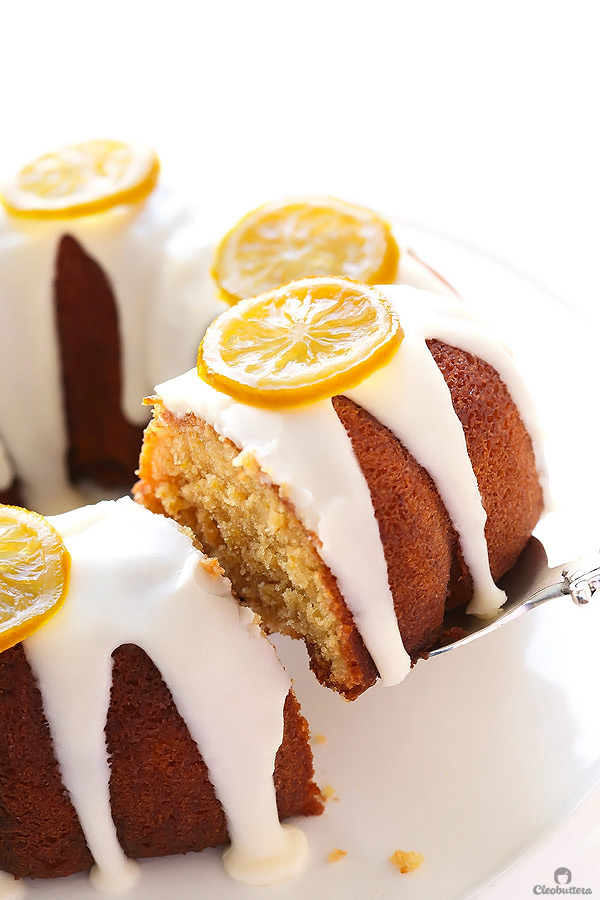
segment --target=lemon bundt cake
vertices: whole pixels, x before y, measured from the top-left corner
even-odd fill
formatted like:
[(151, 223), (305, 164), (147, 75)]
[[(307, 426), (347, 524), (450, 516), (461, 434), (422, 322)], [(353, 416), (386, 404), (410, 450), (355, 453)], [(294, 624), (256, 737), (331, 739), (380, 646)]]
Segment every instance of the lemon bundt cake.
[(0, 335), (0, 379), (15, 388), (0, 396), (0, 501), (19, 501), (47, 513), (81, 505), (81, 498), (70, 490), (71, 483), (90, 482), (112, 490), (131, 486), (147, 415), (140, 402), (158, 379), (170, 377), (195, 360), (197, 345), (208, 323), (225, 305), (216, 300), (210, 276), (210, 253), (199, 218), (166, 184), (158, 183), (158, 161), (153, 151), (113, 141), (92, 141), (37, 158), (3, 187), (0, 209), (0, 301), (4, 323)]
[[(91, 869), (94, 882), (113, 894), (135, 880), (135, 858), (161, 856), (232, 843), (224, 857), (226, 868), (239, 880), (263, 884), (286, 876), (300, 868), (305, 850), (303, 833), (279, 820), (297, 814), (318, 814), (323, 808), (313, 775), (307, 728), (285, 672), (251, 612), (235, 601), (216, 561), (207, 559), (175, 523), (147, 511), (127, 498), (78, 509), (43, 522), (57, 531), (70, 572), (62, 576), (67, 586), (63, 605), (30, 636), (0, 652), (0, 869), (17, 877), (50, 878)], [(4, 563), (18, 543), (20, 550), (14, 566), (34, 568), (42, 545), (37, 534), (11, 529), (13, 510), (3, 507), (0, 519)], [(7, 623), (2, 615), (0, 640), (10, 645), (12, 619)], [(12, 577), (4, 565), (3, 578)]]
[[(352, 700), (380, 677), (389, 685), (401, 680), (414, 660), (435, 643), (447, 604), (468, 603), (469, 612), (490, 616), (506, 599), (494, 582), (515, 563), (543, 509), (541, 446), (531, 402), (507, 349), (469, 314), (463, 303), (406, 286), (365, 287), (342, 279), (307, 279), (238, 304), (214, 321), (203, 340), (197, 368), (156, 388), (153, 419), (145, 433), (135, 494), (138, 501), (189, 526), (228, 572), (237, 594), (261, 615), (268, 629), (304, 639), (318, 680)], [(391, 324), (381, 348), (364, 349), (364, 335), (379, 330), (383, 308)]]
[(227, 305), (216, 296), (234, 300), (233, 291), (255, 293), (300, 274), (348, 274), (367, 281), (370, 275), (449, 293), (450, 288), (408, 248), (399, 248), (390, 228), (376, 213), (330, 198), (268, 204), (248, 215), (224, 237), (215, 252), (198, 213), (184, 207), (166, 184), (158, 181), (158, 162), (152, 151), (112, 141), (93, 141), (36, 159), (5, 187), (0, 212), (0, 300), (5, 326), (0, 333), (0, 379), (17, 387), (0, 395), (0, 503), (20, 503), (47, 513), (58, 512), (99, 497), (92, 492), (73, 493), (71, 485), (86, 483), (101, 486), (100, 496), (132, 487), (147, 412), (141, 402), (157, 382), (173, 377), (194, 363), (198, 343), (211, 319)]

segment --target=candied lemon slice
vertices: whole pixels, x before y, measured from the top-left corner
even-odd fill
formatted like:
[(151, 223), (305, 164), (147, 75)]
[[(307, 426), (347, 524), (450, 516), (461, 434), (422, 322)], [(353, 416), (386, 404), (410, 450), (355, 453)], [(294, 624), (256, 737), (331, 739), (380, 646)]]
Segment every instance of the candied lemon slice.
[(337, 277), (314, 277), (299, 280), (256, 297), (241, 301), (216, 318), (209, 327), (200, 346), (198, 357), (198, 373), (207, 383), (236, 399), (258, 406), (281, 407), (301, 404), (332, 396), (359, 383), (374, 370), (387, 362), (399, 347), (403, 334), (394, 306), (378, 288)]
[(0, 651), (8, 649), (34, 632), (61, 607), (66, 595), (70, 565), (70, 556), (58, 532), (45, 518), (38, 514), (19, 507), (0, 505)]
[(160, 168), (159, 160), (153, 150), (113, 140), (91, 140), (40, 156), (22, 168), (10, 182), (3, 187), (2, 199), (9, 212), (24, 217), (44, 219), (76, 217), (101, 212), (123, 203), (133, 203), (144, 199), (156, 185)]
[(395, 279), (399, 256), (399, 250), (388, 223), (374, 211), (333, 198), (307, 198), (266, 204), (245, 216), (222, 240), (215, 253), (212, 272), (222, 297), (232, 303), (244, 298), (252, 297), (296, 279), (311, 276), (341, 276), (371, 284), (391, 283)]

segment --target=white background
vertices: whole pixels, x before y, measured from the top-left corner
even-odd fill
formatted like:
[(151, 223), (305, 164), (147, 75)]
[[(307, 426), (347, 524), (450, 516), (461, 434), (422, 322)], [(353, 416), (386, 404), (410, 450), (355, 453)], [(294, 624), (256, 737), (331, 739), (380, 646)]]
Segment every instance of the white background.
[(159, 149), (167, 167), (195, 167), (199, 197), (211, 211), (216, 203), (237, 210), (272, 197), (314, 189), (353, 198), (464, 238), (515, 263), (574, 301), (597, 301), (600, 278), (596, 264), (600, 194), (598, 120), (600, 69), (595, 0), (471, 0), (444, 0), (253, 2), (165, 0), (31, 3), (2, 4), (2, 107), (0, 152), (9, 166), (23, 161), (23, 150), (43, 151), (70, 139), (109, 134), (137, 137)]
[[(335, 194), (451, 234), (513, 263), (595, 319), (600, 293), (599, 243), (600, 151), (598, 135), (600, 71), (599, 35), (594, 0), (507, 0), (503, 2), (423, 0), (340, 2), (197, 2), (30, 2), (1, 4), (0, 169), (8, 172), (34, 154), (95, 135), (138, 139), (158, 149), (170, 179), (184, 178), (218, 231), (254, 204), (280, 196), (310, 192)], [(581, 814), (578, 832), (560, 833), (545, 854), (484, 895), (495, 900), (530, 895), (532, 884), (549, 878), (568, 848), (576, 882), (600, 889), (598, 877), (600, 801)]]

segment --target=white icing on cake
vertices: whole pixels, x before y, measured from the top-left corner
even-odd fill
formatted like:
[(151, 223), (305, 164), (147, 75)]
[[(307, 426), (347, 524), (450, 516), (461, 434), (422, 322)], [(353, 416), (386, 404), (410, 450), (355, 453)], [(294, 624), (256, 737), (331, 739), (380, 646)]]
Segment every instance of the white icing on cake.
[[(175, 376), (195, 361), (199, 343), (208, 324), (226, 305), (217, 300), (209, 269), (215, 247), (203, 239), (204, 229), (197, 215), (182, 206), (168, 188), (160, 184), (143, 203), (119, 206), (103, 213), (68, 220), (42, 221), (8, 215), (0, 203), (0, 307), (4, 321), (0, 334), (0, 383), (14, 385), (16, 389), (0, 393), (0, 491), (9, 486), (16, 474), (20, 478), (27, 506), (49, 514), (81, 505), (85, 497), (69, 486), (65, 463), (67, 453), (59, 356), (54, 318), (53, 281), (59, 239), (70, 233), (100, 265), (112, 286), (117, 305), (123, 361), (123, 412), (132, 423), (144, 423), (148, 414), (141, 402), (157, 383)], [(397, 281), (455, 296), (444, 280), (407, 249), (402, 247)]]
[(50, 520), (61, 534), (72, 559), (68, 596), (62, 608), (23, 645), (38, 682), (62, 778), (75, 808), (95, 863), (93, 882), (107, 893), (121, 893), (135, 880), (135, 864), (123, 856), (111, 817), (108, 783), (109, 775), (104, 729), (110, 699), (112, 652), (123, 643), (134, 643), (146, 651), (160, 671), (208, 767), (210, 779), (225, 811), (232, 845), (227, 865), (238, 880), (268, 884), (300, 869), (307, 853), (303, 833), (279, 824), (273, 776), (275, 757), (283, 736), (283, 707), (290, 685), (272, 646), (263, 636), (251, 612), (234, 601), (228, 580), (203, 565), (206, 557), (193, 547), (188, 535), (173, 522), (124, 498), (65, 513)]
[[(157, 387), (156, 392), (167, 409), (179, 417), (191, 411), (256, 459), (261, 470), (291, 499), (301, 523), (317, 536), (319, 552), (335, 577), (365, 643), (385, 684), (398, 683), (410, 668), (398, 631), (383, 549), (369, 491), (347, 435), (329, 400), (283, 411), (246, 406), (210, 387), (192, 370)], [(538, 466), (543, 473), (540, 435), (529, 396), (508, 351), (473, 318), (463, 303), (403, 285), (380, 286), (398, 310), (405, 337), (394, 358), (346, 394), (390, 428), (431, 475), (448, 510), (474, 581), (474, 598), (468, 611), (485, 616), (493, 615), (506, 598), (491, 578), (484, 530), (486, 517), (467, 451), (463, 430), (455, 413), (448, 388), (424, 342), (432, 337), (463, 348), (494, 365), (518, 406), (534, 444)]]
[(47, 513), (82, 502), (69, 491), (65, 465), (66, 443), (59, 358), (54, 317), (53, 282), (59, 239), (68, 233), (98, 262), (111, 283), (118, 310), (123, 366), (123, 412), (132, 423), (144, 423), (148, 414), (141, 401), (157, 381), (173, 376), (195, 361), (198, 344), (208, 324), (226, 305), (216, 300), (209, 270), (212, 251), (204, 239), (198, 215), (183, 207), (168, 188), (160, 184), (143, 203), (118, 206), (106, 212), (68, 220), (48, 221), (23, 219), (7, 214), (0, 203), (0, 305), (4, 322), (0, 334), (0, 383), (14, 385), (14, 389), (0, 393), (0, 433), (15, 472), (21, 480), (28, 505)]

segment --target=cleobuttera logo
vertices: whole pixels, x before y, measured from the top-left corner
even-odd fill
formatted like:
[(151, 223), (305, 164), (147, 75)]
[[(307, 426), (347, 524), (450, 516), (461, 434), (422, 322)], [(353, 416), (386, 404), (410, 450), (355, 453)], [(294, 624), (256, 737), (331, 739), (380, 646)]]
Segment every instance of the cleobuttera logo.
[(570, 884), (572, 878), (570, 870), (565, 867), (556, 869), (554, 875), (554, 880), (556, 884)]
[(583, 887), (571, 886), (572, 874), (568, 868), (564, 867), (558, 867), (554, 873), (554, 878), (555, 886), (550, 886), (538, 884), (533, 887), (533, 895), (592, 895), (592, 889)]

